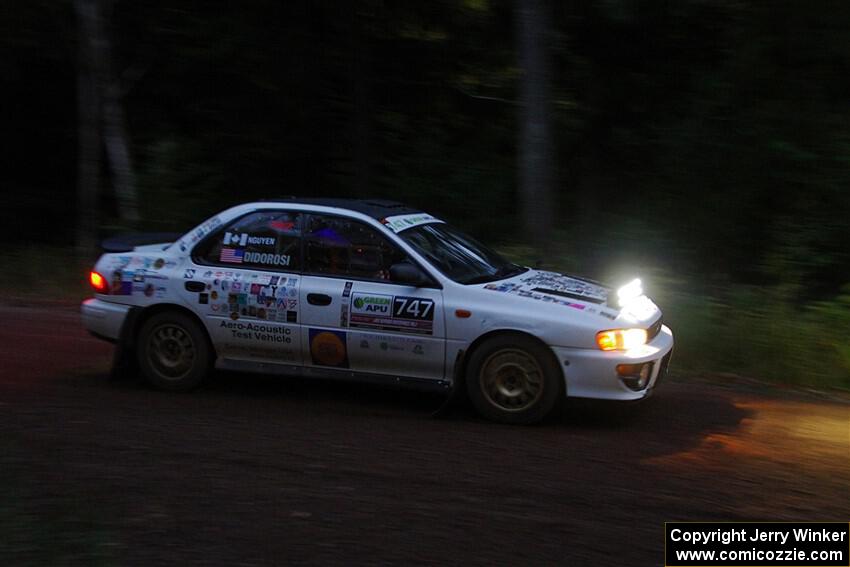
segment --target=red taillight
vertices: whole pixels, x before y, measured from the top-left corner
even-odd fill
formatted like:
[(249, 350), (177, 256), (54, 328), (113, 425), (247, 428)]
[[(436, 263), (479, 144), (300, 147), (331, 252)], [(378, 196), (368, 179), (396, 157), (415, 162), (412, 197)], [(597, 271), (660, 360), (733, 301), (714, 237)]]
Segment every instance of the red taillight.
[(102, 275), (94, 271), (90, 271), (90, 283), (93, 289), (98, 293), (108, 293), (108, 285), (106, 279)]

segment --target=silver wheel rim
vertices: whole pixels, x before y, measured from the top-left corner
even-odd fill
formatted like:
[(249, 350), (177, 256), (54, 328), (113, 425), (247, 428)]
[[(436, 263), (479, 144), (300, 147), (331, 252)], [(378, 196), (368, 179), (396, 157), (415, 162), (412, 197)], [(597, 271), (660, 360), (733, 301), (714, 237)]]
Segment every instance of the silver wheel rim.
[(157, 374), (167, 380), (178, 380), (184, 378), (191, 370), (194, 365), (196, 354), (195, 344), (190, 334), (182, 327), (173, 323), (165, 323), (154, 328), (150, 334), (147, 343), (147, 350), (148, 358)]
[(517, 412), (523, 411), (533, 406), (540, 398), (543, 392), (544, 384), (544, 376), (541, 367), (533, 357), (524, 351), (517, 349), (502, 349), (490, 355), (483, 363), (479, 377), (481, 391), (488, 402), (495, 407), (502, 411)]

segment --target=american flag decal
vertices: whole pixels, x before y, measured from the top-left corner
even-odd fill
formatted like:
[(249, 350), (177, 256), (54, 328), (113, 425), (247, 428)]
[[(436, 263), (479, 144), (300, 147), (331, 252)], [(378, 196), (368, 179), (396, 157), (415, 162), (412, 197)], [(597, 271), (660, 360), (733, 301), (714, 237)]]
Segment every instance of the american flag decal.
[(243, 261), (244, 250), (240, 249), (236, 249), (223, 247), (220, 254), (220, 261), (224, 262), (233, 263), (242, 263)]

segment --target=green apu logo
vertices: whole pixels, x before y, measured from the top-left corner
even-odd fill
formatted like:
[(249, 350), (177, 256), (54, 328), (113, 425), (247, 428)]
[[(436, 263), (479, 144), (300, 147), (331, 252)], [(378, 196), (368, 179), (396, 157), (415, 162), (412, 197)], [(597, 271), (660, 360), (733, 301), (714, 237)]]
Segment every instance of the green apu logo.
[(359, 296), (354, 299), (353, 304), (355, 309), (369, 312), (388, 313), (392, 299), (389, 297), (363, 296)]

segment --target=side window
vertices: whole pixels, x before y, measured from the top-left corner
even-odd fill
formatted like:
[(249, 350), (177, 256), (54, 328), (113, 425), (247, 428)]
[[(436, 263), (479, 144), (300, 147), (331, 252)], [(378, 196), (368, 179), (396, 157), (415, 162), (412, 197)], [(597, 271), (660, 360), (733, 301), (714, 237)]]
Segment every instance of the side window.
[(278, 271), (299, 271), (301, 267), (300, 246), (301, 224), (301, 214), (281, 211), (259, 211), (242, 217), (218, 231), (196, 249), (193, 256), (202, 263), (216, 265)]
[(389, 269), (392, 264), (403, 261), (407, 258), (406, 254), (372, 227), (355, 220), (332, 216), (310, 215), (307, 220), (304, 232), (305, 252), (305, 272), (363, 279), (390, 280)]

